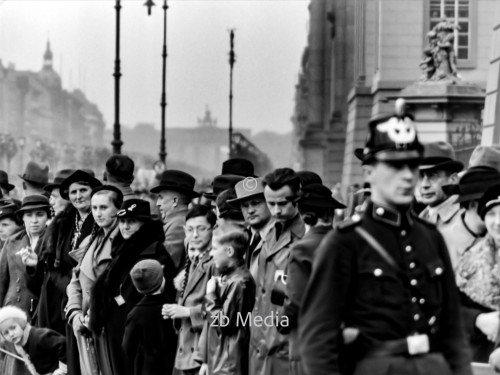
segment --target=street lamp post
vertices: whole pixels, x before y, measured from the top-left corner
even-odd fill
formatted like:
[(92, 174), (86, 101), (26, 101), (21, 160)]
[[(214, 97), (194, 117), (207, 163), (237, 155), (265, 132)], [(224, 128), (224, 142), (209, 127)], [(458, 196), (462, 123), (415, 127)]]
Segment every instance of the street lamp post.
[[(161, 162), (165, 165), (166, 161), (167, 152), (166, 151), (166, 108), (167, 104), (166, 99), (166, 62), (168, 54), (167, 53), (167, 11), (168, 9), (167, 0), (164, 0), (162, 8), (164, 12), (163, 35), (162, 63), (162, 84), (161, 103), (160, 101), (161, 109), (161, 131), (160, 148), (159, 157)], [(151, 15), (151, 8), (155, 5), (152, 0), (148, 0), (144, 5), (148, 7), (148, 15)]]
[(24, 149), (26, 142), (26, 140), (24, 136), (22, 136), (18, 139), (18, 143), (20, 148), (20, 160), (21, 166), (19, 170), (23, 170), (24, 166)]
[(114, 71), (113, 75), (115, 79), (115, 117), (112, 146), (113, 146), (113, 154), (120, 154), (123, 143), (121, 140), (120, 121), (119, 116), (120, 96), (120, 79), (121, 75), (120, 66), (120, 13), (121, 7), (120, 0), (116, 0), (115, 8), (116, 10), (116, 47), (115, 62)]
[(230, 159), (233, 155), (232, 150), (233, 139), (232, 138), (233, 133), (232, 114), (232, 110), (233, 88), (233, 66), (235, 62), (234, 43), (234, 29), (230, 29), (230, 50), (229, 54), (230, 74), (230, 80), (229, 103), (229, 152), (228, 154)]

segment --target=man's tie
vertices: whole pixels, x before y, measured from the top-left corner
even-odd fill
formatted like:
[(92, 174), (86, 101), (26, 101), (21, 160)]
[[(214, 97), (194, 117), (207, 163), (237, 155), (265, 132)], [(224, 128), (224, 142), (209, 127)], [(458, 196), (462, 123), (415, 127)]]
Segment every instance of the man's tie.
[(249, 246), (248, 251), (246, 257), (246, 264), (247, 268), (250, 268), (250, 264), (252, 256), (255, 250), (258, 246), (261, 240), (261, 237), (259, 232), (256, 232)]

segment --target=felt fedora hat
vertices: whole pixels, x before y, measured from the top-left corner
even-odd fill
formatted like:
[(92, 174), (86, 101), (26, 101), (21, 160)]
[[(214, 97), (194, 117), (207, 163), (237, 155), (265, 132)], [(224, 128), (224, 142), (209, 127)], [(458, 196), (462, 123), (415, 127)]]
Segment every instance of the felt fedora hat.
[(242, 158), (234, 158), (223, 161), (221, 175), (239, 175), (245, 177), (258, 177), (254, 173), (254, 166), (252, 162), (246, 159)]
[(208, 199), (215, 200), (219, 194), (225, 190), (230, 188), (234, 188), (237, 183), (246, 177), (239, 175), (228, 174), (226, 175), (220, 175), (215, 177), (212, 183), (212, 192), (207, 192), (202, 194)]
[(194, 191), (195, 182), (196, 182), (195, 178), (191, 175), (183, 171), (170, 169), (172, 170), (167, 170), (162, 173), (159, 184), (150, 190), (153, 193), (158, 193), (162, 191), (162, 190), (166, 190), (178, 192), (192, 198), (199, 197), (200, 193)]
[(29, 161), (23, 174), (18, 176), (22, 179), (27, 182), (46, 185), (48, 183), (48, 179), (49, 169), (48, 165), (44, 167), (40, 166), (39, 164), (33, 161)]
[(482, 146), (480, 145), (475, 148), (469, 160), (469, 168), (479, 166), (486, 166), (494, 168), (500, 171), (500, 146), (493, 145), (491, 146)]
[(102, 185), (102, 183), (91, 174), (83, 170), (76, 170), (61, 182), (60, 187), (60, 194), (63, 199), (69, 200), (69, 189), (71, 184), (81, 182), (87, 182), (91, 189)]
[(50, 218), (50, 209), (51, 207), (48, 198), (43, 195), (36, 194), (30, 195), (25, 197), (22, 202), (21, 208), (16, 211), (17, 216), (22, 216), (26, 211), (30, 211), (40, 209), (44, 209)]
[(461, 162), (456, 160), (455, 152), (451, 144), (443, 141), (438, 141), (424, 144), (424, 153), (419, 169), (421, 171), (426, 171), (443, 170), (453, 172), (458, 172), (462, 170), (465, 165)]
[(117, 213), (117, 217), (120, 219), (127, 218), (132, 218), (142, 220), (151, 220), (157, 217), (151, 214), (150, 205), (148, 201), (140, 199), (130, 199), (123, 202), (120, 209)]
[(320, 176), (316, 173), (311, 171), (306, 170), (300, 171), (296, 172), (296, 173), (299, 177), (301, 186), (305, 186), (311, 184), (322, 184), (323, 182)]
[(9, 183), (9, 180), (8, 175), (5, 171), (1, 170), (0, 171), (0, 186), (9, 191), (13, 190), (15, 187), (15, 186)]
[(258, 178), (248, 177), (238, 182), (237, 182), (234, 188), (236, 193), (236, 198), (234, 199), (228, 200), (228, 204), (237, 205), (243, 201), (254, 197), (259, 196), (264, 194), (263, 178)]
[(442, 189), (448, 196), (453, 195), (458, 195), (456, 202), (462, 202), (479, 199), (489, 187), (500, 183), (500, 171), (494, 168), (482, 166), (476, 166), (468, 169), (460, 179), (458, 184), (448, 185), (443, 186)]
[(332, 192), (329, 188), (322, 184), (315, 183), (303, 187), (299, 196), (296, 200), (299, 204), (312, 207), (329, 208), (337, 209), (346, 208), (346, 206), (340, 202), (333, 198)]
[(44, 186), (44, 190), (48, 192), (50, 192), (55, 188), (59, 188), (62, 182), (68, 177), (76, 170), (72, 169), (62, 169), (64, 170), (59, 170), (56, 174), (53, 181), (50, 183)]

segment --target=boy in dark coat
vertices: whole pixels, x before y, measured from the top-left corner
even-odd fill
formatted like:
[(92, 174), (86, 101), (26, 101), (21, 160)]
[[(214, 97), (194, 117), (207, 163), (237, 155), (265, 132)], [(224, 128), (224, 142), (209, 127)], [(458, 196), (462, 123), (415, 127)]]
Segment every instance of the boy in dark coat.
[(216, 268), (220, 272), (220, 276), (212, 277), (207, 284), (205, 300), (205, 308), (207, 315), (207, 321), (200, 339), (199, 348), (200, 359), (203, 363), (199, 375), (248, 375), (248, 361), (251, 313), (255, 302), (255, 282), (245, 264), (244, 257), (248, 243), (248, 235), (238, 227), (230, 226), (226, 228), (219, 228), (214, 233), (211, 252)]
[(130, 272), (131, 279), (138, 292), (145, 295), (130, 312), (127, 318), (122, 345), (123, 349), (130, 361), (129, 368), (133, 368), (133, 375), (168, 375), (172, 373), (175, 357), (177, 338), (171, 322), (163, 319), (161, 313), (162, 305), (169, 302), (164, 292), (165, 281), (161, 264), (157, 260), (146, 259), (137, 263)]

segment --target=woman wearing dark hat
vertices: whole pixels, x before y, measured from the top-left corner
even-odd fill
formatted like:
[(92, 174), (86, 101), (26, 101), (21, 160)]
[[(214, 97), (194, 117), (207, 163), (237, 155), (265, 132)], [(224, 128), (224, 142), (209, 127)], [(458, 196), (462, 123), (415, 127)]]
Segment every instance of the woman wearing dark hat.
[(287, 272), (286, 287), (283, 283), (287, 298), (282, 312), (283, 316), (288, 316), (289, 325), (278, 328), (282, 334), (289, 334), (290, 352), (290, 375), (299, 375), (304, 373), (301, 363), (297, 339), (298, 317), (298, 312), (312, 267), (314, 252), (325, 235), (332, 229), (335, 210), (345, 208), (343, 204), (334, 199), (329, 188), (319, 183), (313, 183), (303, 187), (297, 200), (299, 212), (306, 226), (307, 231), (303, 238), (292, 245)]
[[(18, 307), (32, 316), (37, 306), (39, 288), (34, 287), (29, 281), (24, 263), (27, 258), (39, 250), (46, 228), (47, 221), (50, 217), (50, 205), (48, 199), (41, 195), (32, 195), (24, 198), (21, 208), (17, 208), (15, 214), (24, 226), (22, 230), (9, 237), (1, 251), (0, 260), (0, 306), (13, 305)], [(23, 362), (17, 360), (11, 357), (5, 357), (1, 374), (29, 374)], [(6, 215), (12, 217), (11, 213)], [(1, 212), (6, 208), (2, 207)]]
[(486, 227), (487, 234), (465, 252), (459, 259), (456, 270), (457, 285), (460, 290), (465, 328), (468, 334), (474, 362), (480, 362), (487, 363), (490, 354), (493, 350), (497, 336), (499, 323), (500, 295), (500, 185), (494, 185), (487, 190), (479, 201), (477, 210)]
[[(119, 188), (107, 184), (93, 189), (91, 196), (91, 208), (95, 223), (92, 234), (83, 240), (80, 247), (81, 251), (70, 253), (79, 264), (73, 269), (72, 278), (66, 290), (68, 301), (65, 310), (66, 319), (72, 327), (78, 346), (80, 368), (82, 375), (91, 375), (99, 373), (94, 345), (88, 342), (89, 331), (87, 326), (91, 290), (96, 280), (104, 271), (111, 261), (111, 253), (112, 241), (119, 233), (117, 217), (117, 213), (123, 202), (123, 194)], [(70, 355), (68, 363), (78, 362), (78, 358), (74, 358)]]
[(8, 238), (9, 237), (23, 228), (23, 224), (22, 219), (17, 216), (16, 213), (19, 209), (21, 207), (13, 203), (11, 203), (0, 207), (0, 249), (2, 248)]
[(36, 305), (36, 293), (32, 292), (27, 286), (28, 282), (25, 273), (25, 267), (23, 263), (28, 257), (30, 253), (36, 252), (40, 245), (46, 229), (46, 223), (50, 216), (50, 205), (48, 199), (41, 195), (32, 195), (26, 197), (23, 201), (22, 206), (16, 213), (22, 221), (24, 225), (24, 229), (8, 239), (3, 248), (0, 257), (0, 306), (8, 305), (10, 304), (15, 305), (32, 314)]
[[(67, 303), (66, 288), (71, 278), (72, 270), (78, 263), (69, 255), (80, 247), (82, 240), (90, 234), (94, 225), (94, 220), (90, 211), (90, 197), (92, 189), (101, 185), (100, 181), (94, 178), (91, 174), (78, 169), (61, 182), (60, 195), (71, 203), (65, 210), (55, 217), (49, 226), (41, 247), (40, 252), (35, 253), (36, 259), (31, 259), (26, 270), (36, 285), (41, 284), (40, 299), (37, 312), (36, 326), (50, 328), (66, 336), (67, 342), (68, 357), (75, 355), (78, 357), (76, 344), (72, 328), (64, 321), (63, 310)], [(79, 365), (72, 369), (69, 365), (68, 372), (78, 375), (80, 372)]]
[[(96, 344), (98, 362), (102, 374), (117, 375), (124, 375), (132, 373), (133, 369), (125, 359), (126, 357), (122, 349), (122, 341), (127, 315), (142, 297), (134, 286), (129, 273), (137, 262), (144, 259), (157, 259), (163, 266), (163, 270), (166, 283), (164, 292), (170, 302), (176, 298), (173, 285), (174, 265), (163, 244), (164, 235), (162, 222), (154, 219), (150, 212), (150, 206), (148, 202), (140, 199), (131, 199), (124, 202), (117, 214), (118, 220), (119, 232), (113, 241), (111, 255), (112, 259), (107, 269), (98, 277), (91, 293), (90, 310), (90, 327), (97, 339)], [(176, 353), (164, 353), (164, 355), (174, 357)]]

